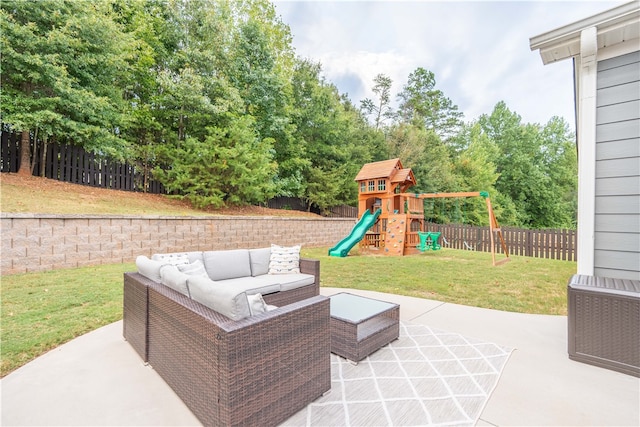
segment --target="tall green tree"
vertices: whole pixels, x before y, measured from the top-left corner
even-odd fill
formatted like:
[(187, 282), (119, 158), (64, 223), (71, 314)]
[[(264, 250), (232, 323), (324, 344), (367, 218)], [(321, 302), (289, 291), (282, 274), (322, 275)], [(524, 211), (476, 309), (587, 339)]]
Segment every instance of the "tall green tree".
[[(241, 204), (262, 202), (272, 195), (275, 170), (273, 166), (275, 135), (281, 136), (287, 126), (286, 108), (287, 104), (286, 82), (278, 72), (287, 67), (278, 65), (278, 59), (286, 56), (276, 54), (275, 45), (287, 49), (287, 43), (276, 39), (267, 22), (258, 21), (255, 17), (260, 11), (269, 10), (269, 4), (261, 1), (249, 3), (221, 1), (168, 2), (168, 7), (171, 17), (167, 29), (162, 33), (178, 39), (177, 43), (163, 43), (174, 48), (171, 57), (159, 64), (156, 80), (158, 90), (151, 99), (152, 114), (161, 124), (161, 145), (157, 150), (155, 174), (167, 188), (173, 189), (199, 205)], [(207, 159), (210, 165), (209, 171), (189, 164), (195, 151), (200, 159)], [(252, 183), (257, 176), (261, 183), (244, 188), (245, 183)], [(205, 182), (211, 187), (205, 191), (200, 182)], [(242, 170), (251, 176), (241, 180)], [(241, 167), (242, 162), (252, 168)]]
[(229, 126), (224, 128), (209, 127), (206, 139), (202, 140), (189, 136), (176, 148), (171, 149), (172, 168), (157, 168), (154, 175), (164, 182), (168, 191), (175, 193), (175, 197), (188, 200), (194, 205), (202, 208), (211, 207), (218, 208), (227, 205), (236, 205), (255, 204), (263, 201), (274, 195), (272, 177), (276, 166), (272, 159), (272, 147), (267, 140), (257, 137), (251, 116), (245, 115), (229, 122)]
[(372, 90), (377, 96), (377, 100), (374, 100), (367, 98), (361, 101), (361, 110), (368, 116), (374, 115), (374, 126), (376, 130), (380, 129), (386, 120), (392, 118), (394, 114), (390, 103), (391, 99), (391, 92), (392, 80), (389, 76), (382, 74), (378, 74), (374, 79), (374, 85)]
[(297, 133), (304, 149), (304, 157), (307, 162), (307, 166), (302, 172), (306, 184), (303, 197), (311, 204), (320, 204), (322, 209), (330, 206), (329, 200), (339, 201), (340, 192), (346, 183), (344, 175), (336, 172), (349, 161), (349, 143), (346, 132), (348, 125), (337, 89), (334, 85), (326, 83), (320, 75), (321, 70), (320, 65), (307, 61), (301, 61), (298, 65), (294, 79), (294, 104), (295, 110), (294, 123), (297, 129)]
[(517, 210), (519, 225), (533, 228), (550, 227), (572, 227), (575, 214), (572, 196), (575, 190), (573, 177), (577, 172), (576, 164), (573, 160), (573, 152), (571, 148), (573, 136), (568, 132), (568, 125), (558, 118), (554, 119), (545, 127), (535, 124), (523, 124), (520, 116), (508, 109), (504, 102), (499, 102), (490, 115), (480, 116), (479, 124), (499, 150), (498, 156), (494, 159), (497, 171), (500, 175), (496, 183), (498, 191), (512, 200)]
[(304, 186), (301, 196), (309, 203), (324, 209), (341, 204), (354, 204), (357, 199), (357, 188), (354, 178), (364, 163), (385, 158), (386, 152), (383, 135), (370, 127), (361, 112), (345, 97), (339, 94), (337, 88), (321, 77), (321, 64), (306, 60), (299, 60), (294, 73), (292, 85), (294, 102), (292, 119), (295, 126), (298, 139), (298, 153), (296, 157)]
[(431, 130), (437, 134), (445, 141), (457, 133), (461, 127), (463, 114), (459, 111), (457, 106), (440, 90), (436, 88), (436, 81), (434, 73), (423, 68), (419, 67), (410, 74), (407, 83), (397, 97), (400, 102), (398, 114), (401, 120), (406, 123), (410, 123), (416, 126)]
[(389, 148), (390, 157), (397, 157), (401, 159), (405, 167), (410, 167), (414, 173), (418, 185), (413, 189), (417, 192), (452, 192), (457, 188), (456, 178), (453, 172), (453, 165), (446, 148), (439, 137), (433, 130), (427, 129), (407, 123), (400, 123), (391, 127), (388, 132), (387, 141)]
[(267, 0), (255, 0), (249, 2), (241, 1), (231, 2), (233, 11), (234, 23), (226, 53), (225, 74), (244, 102), (245, 113), (254, 117), (256, 129), (260, 137), (272, 141), (274, 148), (274, 158), (279, 165), (274, 180), (279, 194), (292, 195), (301, 192), (298, 146), (298, 140), (292, 120), (292, 82), (295, 60), (290, 29), (280, 19), (273, 4)]
[[(499, 153), (498, 148), (482, 130), (478, 123), (467, 124), (457, 137), (467, 141), (463, 144), (466, 148), (455, 158), (453, 171), (457, 178), (460, 186), (458, 190), (472, 192), (483, 191), (487, 192), (492, 200), (493, 211), (500, 224), (515, 224), (517, 218), (513, 204), (509, 199), (498, 192), (495, 186), (499, 176), (494, 162)], [(466, 199), (464, 203), (464, 223), (487, 226), (489, 219), (486, 204), (484, 199), (478, 197)]]
[(115, 20), (134, 41), (131, 46), (133, 53), (133, 61), (125, 89), (125, 113), (128, 119), (121, 133), (129, 142), (131, 156), (127, 160), (136, 166), (137, 171), (142, 172), (140, 185), (146, 192), (151, 178), (151, 171), (156, 165), (158, 148), (166, 141), (167, 133), (161, 118), (165, 113), (158, 95), (161, 91), (161, 83), (160, 74), (168, 71), (178, 49), (180, 31), (171, 18), (169, 3), (163, 0), (111, 0)]
[(124, 157), (126, 142), (119, 133), (126, 125), (123, 113), (123, 92), (130, 66), (132, 40), (113, 19), (112, 10), (107, 2), (99, 2), (87, 7), (87, 3), (58, 0), (43, 0), (38, 2), (5, 0), (0, 5), (0, 49), (2, 53), (1, 75), (2, 91), (0, 102), (3, 123), (22, 134), (21, 145), (22, 159), (19, 173), (31, 173), (29, 142), (30, 133), (37, 133), (46, 138), (53, 137), (78, 144), (90, 151), (96, 151), (119, 158)]

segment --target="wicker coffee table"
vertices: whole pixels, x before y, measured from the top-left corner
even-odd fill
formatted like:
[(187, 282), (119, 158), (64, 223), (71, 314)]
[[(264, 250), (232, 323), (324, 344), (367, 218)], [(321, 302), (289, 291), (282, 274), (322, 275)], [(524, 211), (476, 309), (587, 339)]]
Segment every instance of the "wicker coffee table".
[(398, 338), (399, 334), (399, 305), (391, 303), (346, 293), (341, 293), (330, 296), (331, 330), (331, 352), (357, 363), (385, 345)]

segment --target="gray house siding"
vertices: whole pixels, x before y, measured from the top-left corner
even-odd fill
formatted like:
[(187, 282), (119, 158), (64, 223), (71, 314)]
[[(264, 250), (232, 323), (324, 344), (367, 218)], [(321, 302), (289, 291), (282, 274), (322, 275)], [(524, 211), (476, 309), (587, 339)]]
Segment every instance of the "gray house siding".
[(640, 51), (598, 62), (596, 128), (595, 236), (594, 273), (597, 276), (640, 280)]

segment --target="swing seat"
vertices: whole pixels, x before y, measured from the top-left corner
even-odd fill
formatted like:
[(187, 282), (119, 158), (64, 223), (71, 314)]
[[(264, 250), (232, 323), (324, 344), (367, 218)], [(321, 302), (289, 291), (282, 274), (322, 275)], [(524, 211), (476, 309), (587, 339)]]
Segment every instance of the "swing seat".
[(440, 237), (441, 233), (442, 232), (430, 232), (431, 246), (431, 250), (437, 250), (441, 249), (441, 245), (437, 243)]
[(426, 250), (438, 250), (442, 247), (438, 244), (438, 240), (441, 234), (440, 232), (417, 232), (420, 239), (420, 243), (415, 247), (419, 250), (424, 252)]
[(431, 233), (429, 232), (420, 232), (419, 230), (418, 235), (420, 239), (420, 243), (416, 246), (417, 249), (423, 252), (428, 249), (427, 240), (430, 237)]

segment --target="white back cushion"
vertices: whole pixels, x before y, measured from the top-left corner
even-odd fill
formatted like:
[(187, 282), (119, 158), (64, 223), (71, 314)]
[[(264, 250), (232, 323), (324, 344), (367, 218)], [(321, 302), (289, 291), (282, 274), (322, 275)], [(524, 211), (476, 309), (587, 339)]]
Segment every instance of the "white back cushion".
[(160, 268), (161, 282), (162, 284), (175, 290), (180, 293), (189, 297), (190, 296), (187, 284), (188, 275), (180, 271), (177, 266), (169, 264), (165, 264)]
[(254, 249), (249, 249), (252, 276), (264, 275), (268, 274), (271, 251), (270, 247), (266, 248)]
[(149, 258), (143, 255), (139, 255), (136, 259), (136, 265), (139, 273), (144, 276), (152, 280), (157, 282), (161, 282), (160, 268), (162, 267), (163, 263), (149, 259)]
[(207, 273), (212, 280), (220, 280), (231, 279), (241, 277), (251, 277), (251, 271), (249, 250), (245, 249), (239, 249), (237, 250), (207, 251), (203, 252), (203, 260)]

